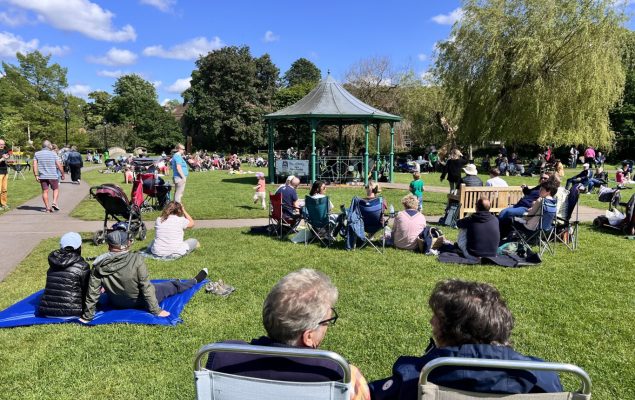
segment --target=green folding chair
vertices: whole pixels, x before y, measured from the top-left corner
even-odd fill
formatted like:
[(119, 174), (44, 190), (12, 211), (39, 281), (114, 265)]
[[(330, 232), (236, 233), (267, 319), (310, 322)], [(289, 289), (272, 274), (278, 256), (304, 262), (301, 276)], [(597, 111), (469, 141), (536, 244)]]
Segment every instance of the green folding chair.
[(305, 196), (305, 205), (303, 209), (303, 220), (304, 218), (306, 228), (311, 234), (305, 235), (305, 246), (317, 239), (325, 246), (328, 247), (333, 243), (334, 239), (332, 232), (334, 227), (329, 218), (329, 208), (330, 202), (328, 196), (322, 197), (317, 199), (310, 196)]

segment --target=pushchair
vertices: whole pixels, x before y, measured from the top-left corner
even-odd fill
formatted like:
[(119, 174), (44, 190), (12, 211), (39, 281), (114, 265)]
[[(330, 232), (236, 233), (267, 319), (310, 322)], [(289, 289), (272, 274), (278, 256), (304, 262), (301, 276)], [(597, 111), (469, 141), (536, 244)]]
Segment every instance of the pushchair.
[(154, 173), (156, 169), (155, 160), (150, 158), (142, 157), (132, 158), (132, 169), (135, 175), (135, 180), (137, 174), (146, 173)]
[(143, 212), (147, 212), (155, 210), (162, 210), (170, 200), (171, 185), (153, 173), (137, 173), (133, 185), (131, 195), (132, 203), (136, 205)]
[(595, 218), (592, 225), (596, 228), (607, 228), (620, 231), (625, 234), (630, 236), (635, 235), (635, 193), (630, 197), (629, 201), (625, 203), (621, 202), (621, 188), (612, 189), (602, 187), (600, 190), (599, 201), (604, 202), (610, 202), (608, 211), (614, 213), (618, 212), (625, 217), (615, 223), (611, 223), (608, 216), (600, 216)]
[[(103, 229), (93, 233), (93, 244), (98, 245), (104, 243), (108, 232), (115, 229), (122, 229), (129, 233), (130, 237), (135, 237), (139, 240), (143, 241), (146, 237), (147, 231), (146, 227), (142, 220), (140, 208), (136, 205), (128, 201), (128, 198), (120, 187), (114, 184), (104, 184), (90, 188), (90, 195), (96, 199), (101, 204), (105, 211), (104, 223)], [(109, 217), (112, 217), (116, 222), (109, 231), (107, 224)]]

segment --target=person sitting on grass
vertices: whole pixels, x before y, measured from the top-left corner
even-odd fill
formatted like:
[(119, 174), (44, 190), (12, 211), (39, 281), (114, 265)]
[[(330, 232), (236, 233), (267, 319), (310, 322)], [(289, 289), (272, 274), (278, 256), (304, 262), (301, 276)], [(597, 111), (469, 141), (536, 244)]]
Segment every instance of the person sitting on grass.
[[(317, 349), (321, 344), (330, 326), (334, 325), (339, 317), (334, 307), (338, 297), (338, 291), (329, 278), (321, 272), (311, 269), (302, 269), (290, 273), (277, 282), (265, 299), (262, 314), (262, 319), (267, 335), (250, 341), (251, 345), (291, 348)], [(226, 353), (210, 353), (205, 369), (255, 378), (300, 382), (315, 382), (338, 381), (343, 379), (341, 368), (335, 363), (329, 360), (306, 358), (295, 358), (275, 357), (252, 354)], [(370, 396), (365, 378), (357, 368), (351, 365), (353, 391), (350, 399), (359, 400), (369, 400)], [(247, 343), (240, 341), (228, 341), (224, 343)]]
[(588, 163), (583, 163), (583, 170), (579, 173), (573, 177), (566, 180), (566, 184), (565, 189), (569, 190), (572, 185), (579, 183), (583, 185), (586, 188), (592, 176), (592, 172)]
[(490, 200), (486, 198), (478, 198), (476, 205), (476, 212), (467, 217), (457, 221), (457, 228), (460, 229), (457, 241), (459, 248), (467, 258), (476, 257), (496, 257), (500, 236), (498, 219), (490, 212)]
[(50, 253), (48, 257), (49, 268), (46, 279), (46, 285), (38, 307), (38, 314), (47, 317), (57, 317), (80, 316), (83, 310), (83, 304), (90, 274), (90, 266), (81, 255), (82, 238), (77, 232), (69, 232), (62, 236), (60, 242), (60, 248)]
[(85, 323), (93, 319), (95, 315), (97, 305), (102, 289), (108, 296), (109, 303), (119, 309), (140, 309), (145, 310), (156, 316), (167, 317), (171, 314), (160, 307), (159, 303), (164, 299), (187, 290), (206, 279), (208, 275), (207, 267), (203, 269), (192, 279), (182, 281), (174, 280), (156, 283), (151, 283), (148, 274), (144, 259), (139, 253), (128, 251), (132, 242), (127, 231), (114, 230), (105, 237), (110, 251), (97, 257), (94, 261), (85, 302), (84, 310), (80, 322)]
[(184, 230), (194, 226), (194, 221), (185, 209), (181, 203), (171, 201), (165, 207), (162, 212), (161, 216), (156, 219), (155, 224), (155, 238), (150, 246), (150, 250), (153, 255), (160, 257), (179, 257), (188, 254), (200, 246), (198, 240), (191, 238), (184, 241)]
[(420, 178), (420, 173), (416, 171), (413, 175), (413, 179), (410, 183), (409, 188), (411, 194), (415, 196), (418, 200), (418, 205), (417, 210), (420, 211), (422, 210), (423, 201), (424, 183)]
[(419, 201), (413, 194), (408, 194), (402, 198), (403, 211), (398, 212), (395, 218), (392, 230), (392, 240), (395, 247), (400, 249), (413, 250), (417, 248), (417, 239), (426, 226), (426, 220), (423, 214), (417, 211)]
[[(418, 382), (421, 371), (426, 364), (435, 359), (442, 357), (462, 357), (484, 359), (526, 361), (544, 361), (538, 358), (524, 355), (512, 350), (510, 338), (514, 325), (513, 316), (506, 303), (497, 289), (489, 284), (456, 280), (439, 281), (433, 290), (428, 302), (432, 315), (430, 321), (432, 338), (423, 356), (400, 356), (394, 364), (392, 377), (369, 383), (373, 400), (395, 399), (406, 400), (417, 400)], [(557, 373), (548, 371), (488, 369), (482, 368), (475, 369), (458, 366), (452, 366), (434, 370), (428, 377), (429, 381), (440, 386), (472, 392), (506, 394), (562, 392), (563, 388)]]

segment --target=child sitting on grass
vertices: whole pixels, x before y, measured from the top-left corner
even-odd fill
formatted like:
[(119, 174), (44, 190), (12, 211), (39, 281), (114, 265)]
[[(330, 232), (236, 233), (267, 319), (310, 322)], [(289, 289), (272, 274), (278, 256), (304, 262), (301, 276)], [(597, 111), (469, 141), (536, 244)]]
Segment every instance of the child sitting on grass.
[(418, 211), (422, 211), (422, 206), (424, 186), (424, 182), (420, 178), (420, 172), (413, 172), (413, 182), (412, 180), (409, 187), (410, 192), (418, 199), (419, 204), (417, 210)]
[(256, 204), (260, 198), (262, 205), (262, 210), (266, 209), (265, 195), (266, 189), (266, 184), (263, 172), (257, 172), (256, 175), (257, 181), (257, 185), (254, 187), (255, 191), (253, 198), (254, 204)]

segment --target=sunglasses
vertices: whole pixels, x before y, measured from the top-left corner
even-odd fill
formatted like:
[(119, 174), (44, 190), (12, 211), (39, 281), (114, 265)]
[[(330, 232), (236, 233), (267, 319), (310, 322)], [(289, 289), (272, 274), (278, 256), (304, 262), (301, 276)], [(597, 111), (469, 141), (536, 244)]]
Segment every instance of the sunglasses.
[(330, 326), (335, 325), (336, 322), (338, 318), (338, 315), (336, 309), (333, 307), (331, 307), (332, 312), (333, 316), (330, 318), (319, 322), (318, 325), (326, 325)]

